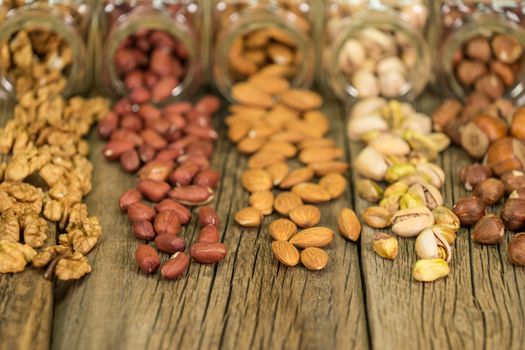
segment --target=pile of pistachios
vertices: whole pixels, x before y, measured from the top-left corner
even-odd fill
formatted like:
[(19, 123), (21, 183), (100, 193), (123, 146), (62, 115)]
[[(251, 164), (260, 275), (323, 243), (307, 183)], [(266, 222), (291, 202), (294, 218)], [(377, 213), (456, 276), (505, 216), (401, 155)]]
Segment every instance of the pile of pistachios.
[[(361, 141), (366, 144), (354, 161), (354, 168), (360, 177), (356, 183), (357, 193), (363, 198), (376, 205), (367, 208), (361, 215), (368, 226), (379, 229), (390, 228), (399, 237), (416, 237), (416, 252), (419, 258), (413, 268), (413, 278), (419, 281), (432, 282), (449, 274), (449, 263), (452, 254), (450, 245), (455, 241), (456, 233), (460, 226), (459, 218), (449, 209), (443, 206), (443, 198), (440, 190), (445, 180), (445, 173), (437, 164), (433, 163), (441, 152), (451, 143), (449, 139), (444, 133), (432, 132), (431, 117), (415, 111), (411, 105), (394, 100), (387, 101), (381, 98), (370, 98), (358, 102), (351, 111), (347, 129), (350, 140)], [(395, 259), (398, 252), (398, 245), (395, 236), (379, 232), (374, 238), (372, 247), (377, 254), (386, 259)]]

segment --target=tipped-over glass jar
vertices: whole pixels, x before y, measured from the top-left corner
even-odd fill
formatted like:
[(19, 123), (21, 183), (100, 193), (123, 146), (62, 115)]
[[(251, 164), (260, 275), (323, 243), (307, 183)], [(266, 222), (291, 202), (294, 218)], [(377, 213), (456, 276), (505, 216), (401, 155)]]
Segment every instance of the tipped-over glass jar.
[(437, 53), (440, 58), (436, 62), (441, 84), (450, 93), (458, 98), (466, 100), (474, 95), (491, 101), (503, 96), (514, 99), (518, 99), (524, 95), (524, 83), (525, 77), (523, 64), (525, 41), (524, 21), (525, 15), (525, 8), (522, 1), (469, 1), (447, 0), (441, 2), (440, 46)]
[(93, 10), (90, 1), (73, 0), (67, 1), (32, 1), (0, 0), (0, 82), (2, 89), (19, 97), (37, 86), (46, 86), (49, 91), (54, 90), (67, 96), (82, 92), (90, 86), (92, 74), (88, 52), (89, 31)]
[(139, 103), (149, 100), (162, 104), (174, 100), (195, 90), (201, 81), (202, 61), (201, 48), (203, 31), (202, 18), (203, 12), (199, 1), (183, 0), (163, 0), (155, 1), (133, 0), (129, 1), (107, 0), (102, 2), (100, 13), (101, 29), (98, 35), (102, 49), (102, 56), (98, 73), (98, 82), (107, 92), (116, 96), (130, 96)]
[(314, 78), (315, 60), (313, 39), (314, 33), (314, 24), (312, 8), (312, 1), (300, 0), (265, 0), (259, 1), (241, 0), (237, 1), (227, 0), (213, 0), (213, 30), (215, 37), (213, 51), (213, 75), (215, 84), (224, 96), (231, 98), (230, 89), (235, 83), (249, 79), (255, 76), (276, 75), (287, 78), (292, 86), (306, 88), (312, 84)]
[(430, 6), (427, 0), (389, 0), (365, 1), (327, 0), (325, 4), (325, 31), (322, 58), (322, 70), (320, 79), (326, 87), (331, 88), (340, 99), (349, 102), (363, 98), (378, 96), (408, 100), (412, 100), (423, 91), (431, 76), (431, 68), (430, 51), (427, 39), (430, 28)]

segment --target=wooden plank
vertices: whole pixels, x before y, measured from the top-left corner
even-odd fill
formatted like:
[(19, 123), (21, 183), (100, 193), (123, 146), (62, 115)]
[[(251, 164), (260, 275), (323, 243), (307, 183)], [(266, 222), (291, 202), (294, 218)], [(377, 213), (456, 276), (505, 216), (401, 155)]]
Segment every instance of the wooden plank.
[[(371, 244), (375, 230), (365, 226), (361, 241), (361, 260), (365, 282), (367, 311), (372, 344), (373, 348), (480, 348), (483, 344), (484, 325), (486, 321), (483, 310), (476, 301), (473, 286), (473, 274), (470, 255), (471, 243), (466, 230), (461, 230), (453, 247), (453, 258), (451, 264), (451, 273), (447, 278), (431, 284), (420, 283), (412, 279), (411, 271), (416, 259), (414, 239), (398, 238), (399, 246), (399, 256), (393, 261), (388, 261), (376, 255), (371, 248)], [(447, 179), (444, 188), (445, 203), (450, 207), (456, 198), (458, 185), (456, 179), (457, 169), (469, 161), (460, 150), (450, 149), (441, 158), (441, 165), (447, 170)], [(417, 109), (430, 112), (437, 101), (431, 98), (420, 103)], [(368, 205), (366, 201), (356, 198), (356, 206), (361, 213)], [(350, 145), (352, 157), (356, 156), (361, 146), (354, 143)]]
[[(28, 267), (24, 272), (13, 274), (0, 274), (0, 350), (23, 349), (48, 349), (52, 325), (53, 301), (53, 283), (43, 278), (43, 271)], [(3, 125), (11, 117), (13, 105), (4, 92), (0, 92), (0, 124)], [(49, 224), (47, 245), (52, 245), (56, 237), (56, 232), (53, 226)]]
[[(119, 193), (133, 185), (133, 177), (125, 174), (114, 164), (107, 165), (100, 155), (101, 142), (91, 137), (93, 148), (92, 157), (95, 167), (93, 192), (86, 199), (91, 213), (98, 216), (104, 228), (104, 236), (89, 258), (93, 263), (93, 272), (83, 280), (68, 284), (58, 283), (52, 346), (56, 349), (127, 348), (201, 348), (207, 349), (244, 347), (271, 348), (365, 348), (368, 344), (366, 321), (361, 287), (358, 246), (337, 236), (328, 251), (332, 260), (326, 271), (316, 273), (307, 271), (303, 267), (287, 268), (278, 264), (273, 257), (266, 229), (269, 219), (260, 230), (239, 228), (233, 221), (234, 212), (247, 203), (247, 195), (240, 186), (239, 179), (246, 162), (227, 141), (222, 126), (213, 163), (222, 170), (222, 181), (213, 204), (223, 220), (221, 237), (230, 250), (227, 259), (216, 267), (192, 264), (186, 277), (178, 282), (161, 281), (158, 275), (146, 277), (138, 271), (132, 255), (137, 244), (131, 235), (127, 219), (120, 214), (116, 205)], [(350, 191), (345, 199), (323, 207), (323, 224), (335, 228), (335, 215), (341, 207), (349, 205)], [(343, 139), (340, 108), (334, 103), (327, 110), (334, 120), (333, 134), (342, 145)], [(196, 230), (195, 219), (183, 234), (190, 242)]]

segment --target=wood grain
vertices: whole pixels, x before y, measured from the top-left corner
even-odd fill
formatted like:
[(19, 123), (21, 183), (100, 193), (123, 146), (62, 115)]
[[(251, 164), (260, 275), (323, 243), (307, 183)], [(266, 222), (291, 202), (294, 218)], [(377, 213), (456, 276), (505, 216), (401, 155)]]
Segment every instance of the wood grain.
[[(146, 276), (139, 272), (132, 257), (137, 241), (131, 236), (127, 219), (119, 213), (117, 203), (119, 193), (133, 185), (133, 176), (124, 174), (116, 164), (106, 164), (99, 154), (102, 145), (94, 135), (91, 139), (95, 171), (93, 191), (86, 200), (91, 213), (99, 217), (104, 228), (104, 235), (100, 243), (90, 255), (94, 269), (86, 279), (68, 284), (57, 283), (53, 345), (54, 349), (134, 348), (279, 348), (317, 348), (328, 345), (332, 348), (366, 347), (368, 341), (363, 299), (361, 293), (359, 261), (357, 246), (338, 236), (328, 251), (332, 261), (327, 271), (312, 273), (301, 267), (287, 268), (277, 263), (272, 254), (266, 227), (273, 217), (267, 218), (262, 229), (241, 229), (233, 220), (234, 213), (247, 203), (248, 194), (240, 187), (239, 178), (247, 163), (226, 140), (224, 127), (220, 127), (221, 137), (212, 163), (222, 171), (222, 180), (213, 203), (223, 221), (222, 230), (223, 241), (229, 248), (228, 258), (222, 264), (209, 266), (192, 264), (186, 277), (179, 281), (162, 281), (158, 275)], [(335, 213), (341, 208), (348, 205), (349, 192), (346, 198), (323, 207), (323, 224), (335, 228)], [(329, 113), (334, 119), (334, 133), (339, 143), (343, 142), (340, 107), (332, 103)], [(182, 235), (191, 242), (197, 228), (194, 219)]]

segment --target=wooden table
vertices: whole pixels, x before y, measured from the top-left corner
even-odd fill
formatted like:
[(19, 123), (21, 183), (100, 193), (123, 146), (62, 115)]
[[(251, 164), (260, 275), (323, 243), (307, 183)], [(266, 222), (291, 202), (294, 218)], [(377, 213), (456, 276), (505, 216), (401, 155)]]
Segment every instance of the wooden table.
[[(411, 268), (416, 259), (413, 239), (399, 239), (400, 251), (396, 261), (387, 261), (377, 256), (370, 248), (374, 230), (364, 227), (360, 243), (350, 243), (338, 235), (328, 250), (331, 261), (325, 272), (311, 272), (301, 267), (291, 268), (278, 264), (272, 255), (266, 226), (277, 215), (267, 218), (261, 229), (243, 229), (236, 225), (233, 218), (235, 212), (247, 203), (248, 194), (242, 190), (239, 179), (247, 161), (225, 138), (225, 126), (219, 122), (220, 137), (212, 164), (222, 172), (222, 180), (213, 203), (222, 220), (222, 238), (230, 252), (222, 264), (209, 266), (192, 264), (186, 276), (180, 281), (161, 281), (159, 274), (147, 276), (139, 272), (133, 256), (137, 242), (130, 233), (130, 225), (117, 206), (119, 194), (134, 185), (134, 176), (126, 174), (114, 163), (106, 163), (101, 155), (103, 144), (93, 131), (90, 137), (91, 158), (95, 166), (93, 190), (86, 200), (91, 214), (99, 216), (104, 232), (101, 241), (89, 256), (94, 271), (81, 281), (51, 283), (42, 278), (42, 272), (29, 269), (22, 274), (0, 276), (0, 349), (260, 349), (364, 349), (524, 348), (525, 269), (513, 267), (508, 261), (506, 249), (511, 233), (500, 246), (482, 246), (473, 242), (467, 229), (462, 229), (454, 246), (451, 273), (447, 278), (431, 284), (417, 283), (411, 277)], [(465, 192), (456, 179), (458, 170), (470, 161), (460, 149), (450, 148), (439, 160), (449, 176), (444, 187), (446, 203), (450, 205)], [(345, 131), (346, 108), (330, 99), (324, 108), (332, 120), (331, 136), (345, 148), (347, 161), (356, 156), (360, 146), (348, 142)], [(336, 229), (336, 215), (342, 207), (354, 207), (359, 214), (368, 204), (355, 196), (351, 187), (343, 198), (322, 207), (322, 224)], [(439, 102), (436, 98), (428, 97), (418, 102), (420, 109), (428, 112)], [(181, 235), (191, 242), (198, 228), (194, 218)], [(349, 181), (356, 174), (348, 173)]]

